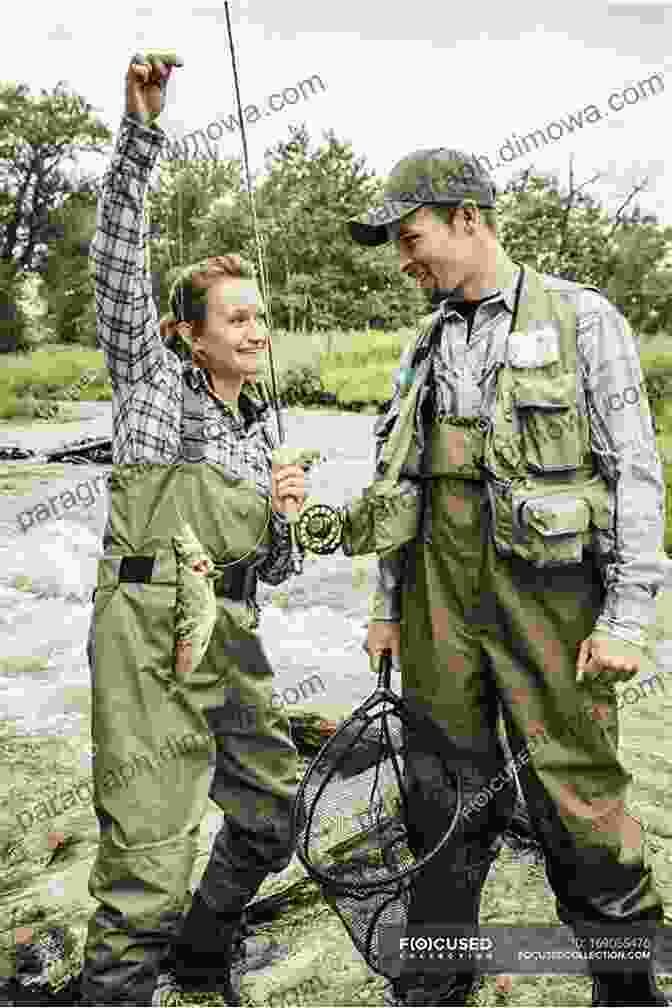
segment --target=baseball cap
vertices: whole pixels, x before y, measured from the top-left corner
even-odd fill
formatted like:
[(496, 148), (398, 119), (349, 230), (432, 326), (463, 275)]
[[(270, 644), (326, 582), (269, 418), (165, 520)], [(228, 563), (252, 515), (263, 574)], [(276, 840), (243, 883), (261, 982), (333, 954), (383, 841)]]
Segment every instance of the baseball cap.
[(376, 246), (391, 240), (387, 226), (398, 221), (427, 203), (458, 207), (468, 200), (485, 210), (495, 207), (496, 187), (489, 174), (474, 156), (458, 150), (439, 148), (419, 150), (408, 155), (395, 164), (390, 173), (385, 189), (383, 206), (370, 209), (364, 216), (348, 220), (351, 238), (362, 245)]

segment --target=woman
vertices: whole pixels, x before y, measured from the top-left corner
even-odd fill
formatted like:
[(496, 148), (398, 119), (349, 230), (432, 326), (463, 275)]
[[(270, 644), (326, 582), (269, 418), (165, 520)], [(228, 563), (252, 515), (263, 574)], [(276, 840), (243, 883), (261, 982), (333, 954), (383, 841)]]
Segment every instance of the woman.
[[(99, 904), (89, 923), (82, 986), (84, 1004), (151, 1004), (161, 963), (167, 953), (180, 985), (221, 991), (229, 1004), (239, 1004), (230, 976), (232, 949), (244, 908), (269, 872), (281, 871), (291, 859), (290, 815), (297, 784), (297, 756), (286, 717), (271, 706), (273, 674), (255, 631), (259, 624), (255, 592), (257, 578), (278, 585), (291, 573), (291, 541), (282, 503), (293, 497), (300, 509), (305, 498), (304, 471), (296, 464), (272, 472), (271, 453), (275, 445), (269, 406), (251, 392), (266, 340), (260, 320), (262, 306), (252, 269), (237, 255), (218, 256), (187, 269), (171, 291), (171, 314), (158, 325), (146, 263), (143, 205), (149, 176), (166, 136), (150, 123), (163, 107), (168, 68), (161, 62), (134, 57), (126, 76), (126, 112), (103, 186), (91, 256), (94, 273), (98, 338), (105, 354), (113, 389), (113, 472), (110, 477), (110, 509), (99, 570), (88, 648), (91, 669), (95, 805), (100, 827), (100, 846), (88, 887)], [(208, 863), (184, 923), (182, 918), (208, 793), (225, 814)], [(257, 710), (256, 722), (236, 716), (241, 704)], [(110, 778), (123, 773), (117, 764), (125, 766), (124, 787), (109, 787)], [(194, 363), (181, 361), (177, 344), (190, 347)], [(180, 740), (196, 736), (201, 745), (180, 748)]]

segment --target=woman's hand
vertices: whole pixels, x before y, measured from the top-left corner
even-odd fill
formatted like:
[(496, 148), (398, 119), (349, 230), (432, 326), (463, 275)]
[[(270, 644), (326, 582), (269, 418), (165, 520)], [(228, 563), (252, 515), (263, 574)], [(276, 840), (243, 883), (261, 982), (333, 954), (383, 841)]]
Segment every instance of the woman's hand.
[(303, 508), (307, 494), (305, 484), (305, 473), (301, 466), (295, 465), (285, 465), (272, 468), (272, 495), (271, 499), (273, 510), (284, 515), (290, 498), (294, 501), (298, 512)]
[(132, 59), (126, 75), (126, 104), (125, 113), (147, 125), (164, 110), (166, 98), (166, 88), (172, 66), (183, 66), (184, 64), (174, 52), (154, 51), (144, 55), (136, 54)]

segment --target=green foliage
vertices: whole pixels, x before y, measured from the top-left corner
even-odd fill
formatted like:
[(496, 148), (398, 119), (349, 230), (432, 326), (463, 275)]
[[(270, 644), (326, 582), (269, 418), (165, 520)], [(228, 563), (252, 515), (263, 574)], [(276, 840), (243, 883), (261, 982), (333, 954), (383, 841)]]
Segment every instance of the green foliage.
[(336, 395), (339, 405), (350, 407), (357, 405), (381, 405), (390, 399), (392, 394), (392, 374), (397, 364), (390, 364), (385, 365), (355, 366), (343, 366), (326, 370), (323, 375), (323, 382), (326, 390)]
[(28, 352), (32, 345), (29, 332), (29, 323), (21, 304), (22, 282), (13, 262), (0, 259), (0, 353)]
[[(256, 185), (255, 203), (272, 297), (271, 309), (274, 326), (291, 332), (332, 328), (359, 329), (375, 316), (391, 328), (411, 324), (427, 304), (415, 284), (400, 275), (394, 251), (388, 248), (371, 253), (350, 240), (346, 219), (361, 213), (381, 195), (381, 185), (363, 170), (363, 159), (357, 162), (349, 145), (326, 132), (322, 146), (310, 151), (310, 140), (305, 128), (290, 127), (290, 139), (267, 152), (268, 175)], [(168, 310), (167, 287), (163, 272), (208, 256), (236, 251), (257, 264), (257, 258), (248, 197), (241, 180), (239, 160), (215, 164), (205, 159), (187, 162), (167, 161), (161, 165), (161, 186), (150, 197), (152, 220), (163, 236), (152, 247), (152, 263), (161, 283), (161, 313)]]
[[(245, 253), (251, 230), (248, 207), (244, 204), (239, 162), (235, 161), (213, 163), (207, 159), (183, 161), (166, 159), (160, 162), (157, 184), (150, 187), (147, 198), (148, 216), (153, 237), (150, 244), (151, 270), (157, 285), (161, 316), (169, 311), (169, 295), (171, 286), (182, 269), (200, 260), (229, 253), (240, 253), (255, 262), (257, 256)], [(221, 225), (215, 227), (214, 216)]]
[[(6, 357), (0, 370), (0, 416), (4, 419), (19, 418), (57, 418), (59, 411), (57, 400), (74, 400), (78, 398), (91, 400), (111, 398), (111, 390), (102, 352), (80, 348), (58, 348), (44, 345), (28, 356)], [(84, 384), (81, 377), (92, 374), (96, 376)]]
[(672, 270), (664, 265), (672, 242), (672, 228), (659, 226), (654, 217), (642, 217), (637, 207), (628, 215), (621, 214), (612, 220), (596, 199), (580, 190), (563, 193), (557, 178), (534, 174), (528, 169), (510, 181), (498, 201), (500, 216), (500, 240), (510, 256), (517, 262), (523, 262), (542, 272), (553, 274), (599, 288), (623, 312), (637, 332), (647, 336), (672, 327)]
[[(368, 170), (349, 144), (327, 130), (318, 144), (312, 144), (305, 126), (290, 126), (288, 138), (266, 152), (266, 174), (254, 181), (259, 232), (264, 243), (274, 326), (295, 333), (361, 330), (375, 317), (387, 331), (414, 324), (427, 307), (424, 293), (399, 271), (398, 255), (393, 244), (367, 250), (350, 240), (346, 222), (380, 201), (384, 182)], [(90, 177), (74, 180), (68, 170), (82, 152), (104, 151), (113, 133), (92, 114), (91, 106), (61, 83), (33, 98), (25, 85), (0, 84), (0, 261), (18, 274), (41, 272), (49, 309), (45, 324), (57, 340), (95, 346), (93, 295), (85, 254), (95, 225), (96, 180)], [(526, 170), (509, 182), (498, 202), (501, 241), (511, 256), (541, 270), (602, 288), (642, 336), (672, 329), (672, 269), (668, 264), (672, 232), (634, 206), (611, 217), (582, 184), (565, 191), (557, 179)], [(148, 195), (152, 273), (161, 313), (168, 310), (168, 290), (178, 268), (213, 255), (236, 251), (257, 264), (252, 218), (239, 160), (214, 161), (206, 157), (184, 160), (165, 157)], [(35, 339), (22, 320), (21, 310), (7, 307), (3, 314), (16, 316), (0, 322), (0, 353), (29, 347)], [(5, 291), (8, 306), (17, 299)]]
[(85, 193), (77, 193), (69, 196), (59, 208), (50, 214), (50, 219), (63, 235), (58, 245), (58, 254), (49, 256), (43, 272), (44, 289), (48, 307), (45, 323), (57, 336), (62, 344), (81, 344), (91, 347), (96, 347), (95, 324), (94, 287), (88, 260), (88, 245), (95, 231), (96, 211), (96, 196)]
[(303, 405), (317, 405), (328, 401), (325, 392), (324, 386), (318, 371), (311, 364), (296, 368), (291, 368), (283, 374), (278, 391), (280, 397), (288, 406)]
[[(75, 216), (60, 209), (72, 193), (95, 194), (95, 182), (90, 176), (73, 179), (71, 168), (76, 167), (78, 155), (94, 151), (103, 153), (113, 134), (93, 115), (91, 106), (80, 95), (68, 93), (64, 82), (59, 82), (50, 93), (42, 89), (40, 97), (33, 97), (26, 85), (0, 84), (0, 261), (18, 274), (47, 272), (49, 279), (48, 291), (53, 305), (49, 322), (58, 337), (75, 342), (92, 342), (92, 291), (81, 276), (87, 262), (81, 251), (81, 238), (93, 236), (93, 221), (89, 218), (85, 235), (71, 235), (68, 229)], [(33, 340), (22, 332), (21, 314), (7, 325), (0, 322), (0, 352), (10, 352), (32, 345)]]

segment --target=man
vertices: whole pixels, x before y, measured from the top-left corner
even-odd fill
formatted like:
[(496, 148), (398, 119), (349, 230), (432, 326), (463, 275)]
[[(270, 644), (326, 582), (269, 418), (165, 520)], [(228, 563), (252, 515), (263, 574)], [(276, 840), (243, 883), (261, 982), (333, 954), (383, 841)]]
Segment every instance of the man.
[[(497, 240), (494, 184), (478, 162), (462, 152), (443, 149), (417, 151), (398, 162), (388, 179), (383, 206), (348, 224), (352, 238), (367, 247), (395, 241), (403, 274), (411, 276), (441, 305), (402, 357), (390, 408), (376, 423), (378, 477), (387, 469), (383, 459), (406, 452), (400, 483), (422, 488), (418, 536), (379, 563), (379, 576), (365, 648), (374, 659), (387, 647), (401, 661), (404, 696), (432, 716), (451, 739), (480, 757), (463, 769), (464, 811), (454, 837), (413, 886), (406, 935), (421, 925), (447, 935), (451, 926), (476, 926), (482, 889), (516, 798), (495, 726), (499, 702), (536, 835), (542, 845), (560, 919), (580, 935), (597, 925), (654, 926), (664, 918), (661, 900), (645, 862), (642, 826), (625, 811), (629, 775), (618, 760), (615, 681), (627, 681), (638, 672), (655, 606), (669, 563), (663, 552), (665, 490), (636, 345), (627, 321), (599, 292), (513, 263)], [(432, 847), (449, 821), (456, 797), (433, 789), (420, 739), (411, 738), (407, 772), (417, 854)], [(478, 979), (472, 970), (438, 973), (407, 962), (388, 994), (390, 1004), (462, 1004)], [(667, 1005), (650, 968), (607, 972), (592, 962), (594, 1005)], [(401, 410), (414, 410), (413, 438), (402, 445), (397, 421)]]

